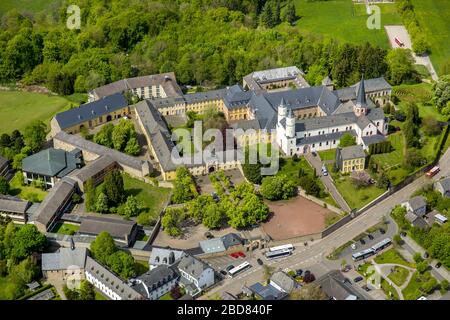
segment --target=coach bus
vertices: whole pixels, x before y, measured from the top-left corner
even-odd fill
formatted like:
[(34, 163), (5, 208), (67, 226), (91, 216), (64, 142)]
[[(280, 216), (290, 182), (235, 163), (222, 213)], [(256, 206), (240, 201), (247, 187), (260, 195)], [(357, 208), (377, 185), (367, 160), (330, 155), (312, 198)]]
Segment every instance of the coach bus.
[(392, 242), (390, 238), (387, 238), (372, 246), (371, 248), (375, 254), (385, 248), (389, 246)]
[(430, 170), (426, 173), (427, 178), (428, 177), (432, 177), (437, 174), (440, 170), (439, 166), (435, 166)]
[(243, 263), (235, 267), (229, 271), (230, 276), (233, 277), (239, 273), (251, 267), (251, 266), (249, 262), (243, 262)]
[(371, 248), (364, 250), (363, 251), (352, 254), (352, 258), (354, 261), (358, 261), (364, 259), (365, 259), (373, 255), (374, 253), (373, 249)]
[(280, 249), (282, 250), (270, 251), (265, 254), (265, 255), (268, 260), (270, 260), (284, 257), (288, 256), (292, 254), (292, 250), (286, 249)]
[(282, 250), (286, 249), (292, 251), (294, 250), (294, 246), (291, 244), (285, 244), (287, 245), (282, 245), (274, 247), (269, 248), (269, 252)]

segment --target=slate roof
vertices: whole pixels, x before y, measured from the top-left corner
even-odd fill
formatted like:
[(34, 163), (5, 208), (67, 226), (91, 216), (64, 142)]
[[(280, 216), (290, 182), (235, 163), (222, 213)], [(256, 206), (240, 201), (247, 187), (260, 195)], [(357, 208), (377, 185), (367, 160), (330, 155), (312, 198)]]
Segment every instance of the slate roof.
[(357, 97), (356, 102), (358, 106), (366, 107), (367, 105), (366, 94), (365, 90), (365, 86), (364, 77), (362, 77), (362, 79), (359, 83), (359, 85), (357, 91)]
[(124, 300), (135, 300), (142, 299), (142, 295), (131, 287), (116, 275), (109, 270), (91, 257), (87, 256), (86, 258), (85, 271), (90, 273), (98, 280), (105, 285)]
[(106, 168), (116, 163), (117, 162), (110, 157), (111, 156), (105, 155), (91, 162), (81, 169), (73, 174), (73, 178), (84, 184), (86, 181), (99, 173)]
[(94, 89), (91, 93), (95, 94), (99, 98), (122, 92), (128, 90), (144, 87), (156, 86), (161, 85), (165, 93), (168, 97), (173, 96), (181, 95), (182, 93), (181, 88), (177, 85), (175, 74), (172, 72), (159, 74), (142, 76), (120, 80)]
[(149, 261), (150, 265), (159, 265), (164, 264), (171, 265), (173, 264), (180, 259), (185, 255), (185, 252), (181, 250), (172, 249), (168, 248), (164, 248), (152, 247), (152, 248)]
[(426, 206), (426, 202), (424, 197), (422, 196), (417, 196), (410, 199), (408, 202), (410, 205), (413, 211), (414, 211), (423, 207)]
[(178, 265), (178, 268), (193, 277), (197, 279), (198, 279), (201, 274), (202, 274), (204, 270), (210, 269), (210, 267), (201, 261), (191, 256), (187, 256), (182, 258)]
[(225, 248), (227, 249), (230, 247), (243, 244), (243, 240), (238, 234), (234, 233), (229, 233), (221, 237), (221, 239)]
[(61, 208), (61, 206), (66, 198), (73, 192), (76, 187), (76, 182), (71, 179), (65, 176), (63, 179), (55, 183), (44, 200), (39, 206), (34, 215), (36, 217), (35, 221), (39, 222), (48, 227), (49, 222), (51, 221)]
[(296, 125), (295, 131), (297, 132), (321, 129), (349, 124), (355, 124), (357, 116), (352, 112), (350, 113), (344, 113), (323, 117), (318, 117), (307, 119), (300, 120), (296, 120), (295, 127)]
[(69, 153), (64, 150), (60, 149), (49, 148), (27, 157), (22, 160), (22, 171), (46, 176), (62, 178), (77, 168), (77, 163), (81, 163), (74, 154)]
[(445, 192), (446, 191), (450, 191), (450, 177), (443, 179), (436, 182), (436, 184), (439, 184)]
[(223, 242), (221, 238), (214, 238), (212, 239), (204, 240), (199, 242), (200, 247), (201, 247), (204, 253), (214, 253), (226, 251), (226, 249)]
[(341, 272), (337, 270), (333, 270), (324, 275), (316, 280), (316, 284), (325, 292), (327, 296), (336, 300), (355, 300), (351, 297), (357, 297), (358, 300), (367, 300), (366, 296), (365, 296), (360, 293), (353, 287), (351, 283), (344, 282), (345, 278)]
[(130, 281), (132, 283), (131, 288), (150, 299), (150, 293), (179, 277), (178, 273), (171, 267), (164, 265), (160, 265), (155, 268), (147, 272)]
[(126, 100), (121, 93), (116, 93), (104, 97), (99, 100), (81, 105), (77, 108), (73, 108), (69, 110), (59, 113), (55, 117), (61, 129), (63, 129), (91, 120), (120, 109), (126, 107), (128, 104)]
[(93, 235), (97, 235), (104, 231), (108, 232), (113, 238), (118, 239), (124, 239), (127, 237), (129, 237), (133, 230), (136, 226), (136, 222), (132, 221), (127, 221), (120, 219), (115, 219), (111, 218), (90, 216), (87, 216), (82, 219), (78, 233), (80, 234)]
[(369, 146), (369, 145), (383, 141), (387, 140), (386, 139), (386, 137), (380, 134), (374, 134), (376, 135), (367, 136), (363, 136), (362, 138), (364, 145)]
[(342, 158), (342, 160), (346, 160), (360, 158), (365, 158), (366, 156), (362, 146), (358, 145), (354, 146), (345, 147), (340, 150)]
[(415, 220), (419, 218), (417, 215), (410, 211), (405, 214), (405, 219), (411, 223), (413, 223)]
[(87, 248), (76, 248), (72, 250), (71, 248), (60, 248), (57, 252), (53, 253), (42, 253), (42, 271), (53, 271), (66, 270), (70, 267), (75, 267), (82, 269), (84, 268), (87, 255)]
[(264, 286), (260, 283), (258, 282), (248, 287), (249, 290), (254, 293), (258, 295), (264, 300), (280, 300), (286, 297), (288, 295), (285, 293), (280, 291), (271, 285)]
[[(377, 91), (387, 91), (392, 89), (392, 86), (382, 77), (379, 78), (367, 79), (364, 80), (364, 87), (366, 94), (368, 94)], [(336, 90), (334, 92), (340, 99), (345, 100), (353, 100), (357, 99), (357, 96), (359, 92), (360, 82), (348, 87)]]
[(270, 279), (270, 281), (275, 283), (276, 284), (286, 292), (289, 293), (296, 288), (296, 281), (291, 277), (285, 273), (281, 271), (276, 271), (278, 272), (273, 273)]
[(31, 202), (23, 200), (19, 198), (0, 194), (0, 212), (12, 213), (19, 214), (24, 214), (31, 205)]
[(59, 140), (81, 150), (89, 152), (100, 156), (105, 155), (109, 156), (118, 163), (141, 171), (146, 162), (150, 167), (151, 172), (151, 165), (148, 161), (144, 161), (115, 150), (111, 149), (87, 140), (77, 135), (71, 135), (63, 131), (59, 131), (54, 137), (54, 139)]

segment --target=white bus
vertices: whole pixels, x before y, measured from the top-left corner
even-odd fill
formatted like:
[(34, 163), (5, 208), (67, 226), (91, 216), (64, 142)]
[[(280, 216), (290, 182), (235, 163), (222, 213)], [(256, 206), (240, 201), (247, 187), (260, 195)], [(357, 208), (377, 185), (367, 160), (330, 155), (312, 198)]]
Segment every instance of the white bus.
[(371, 249), (372, 249), (374, 253), (376, 253), (390, 245), (392, 242), (390, 238), (387, 238), (372, 246)]
[(229, 271), (230, 276), (233, 277), (239, 273), (251, 267), (250, 263), (248, 262), (243, 262), (243, 263), (235, 267)]
[(364, 259), (373, 255), (374, 254), (374, 250), (371, 248), (364, 250), (363, 251), (352, 254), (352, 258), (354, 261), (358, 261)]
[(268, 260), (280, 258), (288, 256), (292, 254), (292, 250), (286, 249), (280, 249), (282, 250), (270, 251), (265, 254), (265, 255)]
[(270, 253), (271, 252), (274, 251), (284, 250), (282, 249), (287, 249), (291, 251), (295, 250), (294, 249), (294, 246), (291, 244), (285, 244), (287, 245), (282, 245), (274, 247), (269, 248)]

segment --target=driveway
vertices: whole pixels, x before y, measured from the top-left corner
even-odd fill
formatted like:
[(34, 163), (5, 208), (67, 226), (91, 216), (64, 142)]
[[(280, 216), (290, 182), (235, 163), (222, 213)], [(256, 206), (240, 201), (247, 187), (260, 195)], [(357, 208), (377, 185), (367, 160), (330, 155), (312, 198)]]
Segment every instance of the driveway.
[(305, 154), (305, 158), (316, 171), (317, 175), (319, 176), (327, 191), (331, 194), (333, 198), (338, 204), (342, 210), (350, 213), (351, 209), (345, 200), (339, 192), (336, 187), (333, 180), (330, 175), (324, 176), (322, 173), (322, 166), (323, 164), (318, 153), (314, 156), (310, 153)]

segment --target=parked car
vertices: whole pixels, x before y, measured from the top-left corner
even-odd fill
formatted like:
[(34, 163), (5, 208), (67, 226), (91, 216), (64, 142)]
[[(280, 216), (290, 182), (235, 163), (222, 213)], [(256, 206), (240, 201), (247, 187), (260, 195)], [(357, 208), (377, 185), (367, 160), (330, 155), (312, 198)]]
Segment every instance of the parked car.
[(322, 166), (322, 172), (324, 176), (327, 176), (328, 175), (328, 171), (326, 167), (324, 166)]
[(441, 265), (441, 262), (437, 262), (435, 266), (436, 269), (437, 267), (437, 269), (441, 267), (442, 263)]
[[(220, 273), (225, 276), (228, 274), (227, 271), (223, 270), (221, 270)], [(230, 270), (231, 270), (231, 269), (230, 268)]]
[(208, 231), (209, 232), (205, 232), (204, 235), (207, 239), (215, 238), (214, 237), (212, 233)]
[(368, 238), (371, 240), (375, 239), (374, 238), (371, 234), (368, 234)]
[(344, 272), (348, 272), (352, 269), (351, 265), (346, 265), (343, 269), (342, 271)]
[(357, 276), (359, 277), (354, 278), (354, 282), (357, 283), (363, 280), (364, 278), (361, 276)]
[(257, 262), (259, 265), (263, 265), (263, 261), (259, 258), (258, 257)]
[(313, 150), (312, 154), (315, 158), (317, 155), (318, 154), (314, 151)]
[(423, 257), (425, 259), (427, 259), (429, 256), (428, 252), (424, 252)]
[(406, 235), (406, 232), (402, 232), (399, 234), (403, 237), (407, 236)]
[(217, 202), (220, 200), (219, 196), (214, 192), (212, 192), (211, 195), (213, 199)]
[(298, 269), (297, 271), (296, 269), (296, 276), (301, 276), (303, 274), (303, 270), (302, 269)]
[(367, 292), (371, 291), (371, 289), (366, 285), (365, 284), (362, 288)]
[(229, 271), (234, 268), (234, 265), (230, 265), (226, 267), (226, 270)]
[(239, 258), (239, 255), (236, 253), (231, 253), (230, 256), (234, 258)]
[(351, 245), (351, 249), (354, 250), (356, 250), (357, 247), (355, 243), (352, 243)]
[(379, 230), (381, 234), (385, 234), (387, 232), (382, 228), (379, 229)]
[(245, 258), (246, 256), (243, 252), (239, 251), (241, 252), (237, 252), (237, 255), (241, 257)]
[(365, 240), (364, 239), (360, 239), (360, 243), (363, 245), (366, 244)]

